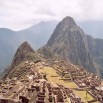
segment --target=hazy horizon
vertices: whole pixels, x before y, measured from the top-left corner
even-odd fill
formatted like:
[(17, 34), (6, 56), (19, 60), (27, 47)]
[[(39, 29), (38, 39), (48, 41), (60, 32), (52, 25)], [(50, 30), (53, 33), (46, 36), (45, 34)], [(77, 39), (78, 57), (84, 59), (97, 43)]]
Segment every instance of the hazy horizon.
[(51, 0), (53, 1), (47, 0), (27, 0), (12, 0), (14, 1), (8, 0), (0, 0), (0, 20), (1, 18), (0, 24), (0, 28), (7, 28), (18, 31), (29, 27), (38, 23), (42, 21), (52, 21), (56, 20), (61, 21), (64, 17), (69, 16), (73, 17), (75, 20), (76, 21), (80, 22), (91, 21), (103, 21), (103, 14), (101, 10), (103, 9), (103, 5), (102, 7), (103, 1), (101, 0), (85, 0), (87, 1), (81, 0), (73, 0), (71, 1), (65, 0), (65, 3), (64, 0)]

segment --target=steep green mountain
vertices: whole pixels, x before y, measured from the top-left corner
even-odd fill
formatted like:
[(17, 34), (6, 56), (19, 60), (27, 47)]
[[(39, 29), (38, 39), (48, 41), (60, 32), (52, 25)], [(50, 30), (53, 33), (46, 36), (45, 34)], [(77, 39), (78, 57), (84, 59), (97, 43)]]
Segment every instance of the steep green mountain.
[(73, 63), (77, 65), (81, 65), (88, 69), (88, 71), (95, 72), (96, 72), (96, 70), (94, 66), (92, 57), (88, 47), (87, 37), (80, 27), (77, 26), (73, 19), (74, 18), (68, 17), (67, 17), (63, 19), (57, 26), (49, 40), (47, 44), (47, 46), (49, 46), (54, 53), (56, 53), (67, 60), (67, 61), (71, 61)]
[(86, 35), (80, 27), (76, 25), (75, 21), (70, 17), (66, 17), (59, 23), (54, 31), (47, 44), (47, 46), (49, 46), (51, 48), (52, 52), (56, 53), (67, 60), (77, 65), (81, 65), (85, 67), (88, 71), (97, 73), (97, 74), (102, 76), (103, 78), (103, 39), (98, 39), (91, 37), (93, 36)]

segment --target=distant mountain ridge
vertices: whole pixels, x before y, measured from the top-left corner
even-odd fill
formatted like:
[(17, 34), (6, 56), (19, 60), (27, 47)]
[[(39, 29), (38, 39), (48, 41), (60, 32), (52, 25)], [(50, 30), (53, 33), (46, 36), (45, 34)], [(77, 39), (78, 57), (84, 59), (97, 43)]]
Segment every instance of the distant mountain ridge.
[(15, 31), (8, 29), (4, 28), (0, 28), (0, 70), (4, 70), (4, 68), (5, 68), (10, 64), (11, 64), (12, 59), (14, 54), (15, 53), (17, 48), (22, 42), (27, 41), (31, 44), (34, 49), (37, 49), (41, 47), (46, 44), (55, 27), (58, 22), (56, 21), (50, 21), (46, 22), (42, 22), (36, 25), (34, 25), (26, 29), (19, 31)]

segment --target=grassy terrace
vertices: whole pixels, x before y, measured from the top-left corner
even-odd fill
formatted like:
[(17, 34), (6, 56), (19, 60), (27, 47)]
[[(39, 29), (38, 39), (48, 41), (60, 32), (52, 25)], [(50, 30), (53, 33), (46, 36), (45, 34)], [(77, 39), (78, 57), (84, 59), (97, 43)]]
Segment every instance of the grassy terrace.
[[(61, 80), (61, 77), (55, 72), (57, 71), (50, 67), (45, 67), (42, 69), (40, 69), (41, 74), (42, 73), (46, 73), (47, 75), (48, 82), (49, 81), (55, 84), (56, 84), (56, 83), (64, 85), (65, 87), (74, 88), (78, 88), (75, 84), (74, 82)], [(91, 95), (87, 94), (87, 99), (86, 96), (86, 91), (80, 91), (74, 90), (74, 91), (82, 100), (83, 101), (86, 103), (88, 103), (86, 102), (93, 99), (93, 97)], [(99, 102), (95, 102), (93, 103), (97, 103)]]

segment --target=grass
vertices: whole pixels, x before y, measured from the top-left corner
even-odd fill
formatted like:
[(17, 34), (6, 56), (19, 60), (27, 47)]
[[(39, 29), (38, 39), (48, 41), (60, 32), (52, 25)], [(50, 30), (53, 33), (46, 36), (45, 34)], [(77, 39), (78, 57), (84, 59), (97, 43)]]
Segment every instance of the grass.
[[(62, 78), (55, 72), (57, 71), (50, 67), (44, 67), (44, 69), (40, 69), (41, 74), (42, 73), (46, 73), (47, 75), (47, 77), (48, 81), (49, 81), (56, 84), (56, 83), (64, 85), (65, 87), (74, 88), (78, 88), (76, 84), (75, 86), (75, 83), (70, 81), (59, 80)], [(87, 103), (87, 101), (93, 100), (93, 97), (89, 94), (87, 92), (87, 99), (86, 96), (86, 91), (84, 90), (85, 91), (80, 91), (74, 90), (75, 93), (86, 103)], [(56, 76), (54, 77), (51, 76)], [(99, 102), (94, 102), (97, 103)]]
[[(93, 100), (93, 97), (89, 94), (87, 92), (87, 98), (86, 95), (86, 91), (85, 90), (83, 91), (79, 91), (75, 90), (75, 92), (78, 96), (82, 98), (84, 102), (88, 101)], [(98, 102), (97, 101), (97, 103), (98, 103)]]
[[(40, 69), (40, 72), (46, 73), (47, 75), (48, 81), (52, 82), (56, 84), (56, 83), (61, 84), (67, 87), (73, 88), (77, 88), (77, 87), (74, 82), (64, 81), (59, 79), (62, 79), (56, 72), (55, 70), (49, 67), (44, 67), (44, 69)], [(53, 76), (58, 76), (56, 77), (51, 77)]]

